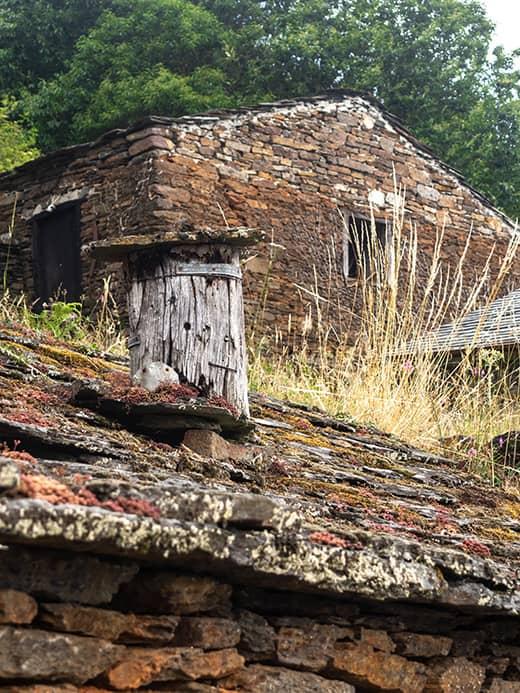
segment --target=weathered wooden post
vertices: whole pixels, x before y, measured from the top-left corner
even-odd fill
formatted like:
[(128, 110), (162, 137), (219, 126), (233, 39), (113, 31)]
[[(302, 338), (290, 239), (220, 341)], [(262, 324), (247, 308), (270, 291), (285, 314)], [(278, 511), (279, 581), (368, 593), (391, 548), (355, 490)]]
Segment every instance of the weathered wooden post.
[(177, 372), (180, 382), (196, 386), (208, 397), (221, 397), (236, 408), (240, 415), (248, 416), (247, 364), (241, 270), (239, 262), (241, 249), (259, 240), (263, 234), (253, 229), (231, 228), (220, 230), (198, 229), (185, 225), (179, 231), (148, 235), (120, 237), (96, 243), (94, 250), (96, 256), (111, 259), (122, 258), (128, 294), (130, 367), (132, 377), (146, 366), (156, 362), (167, 364)]

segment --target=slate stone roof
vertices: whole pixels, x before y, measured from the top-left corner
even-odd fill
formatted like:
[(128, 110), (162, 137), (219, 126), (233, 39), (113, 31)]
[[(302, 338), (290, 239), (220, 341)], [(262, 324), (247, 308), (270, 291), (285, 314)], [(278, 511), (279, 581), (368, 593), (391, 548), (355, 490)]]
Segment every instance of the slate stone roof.
[(425, 347), (434, 351), (452, 351), (463, 350), (467, 348), (484, 348), (520, 345), (520, 290), (516, 290), (482, 308), (473, 311), (461, 319), (444, 325), (433, 332), (424, 336), (414, 344), (410, 346), (410, 350), (420, 349)]
[[(0, 444), (5, 443), (0, 460), (0, 542), (121, 556), (220, 575), (235, 583), (307, 592), (428, 603), (499, 613), (520, 612), (520, 496), (490, 485), (461, 469), (454, 461), (419, 451), (373, 428), (344, 419), (333, 419), (320, 411), (252, 394), (253, 430), (220, 401), (203, 402), (191, 388), (172, 389), (152, 395), (128, 384), (125, 361), (74, 351), (62, 343), (37, 340), (33, 334), (6, 328), (0, 334)], [(180, 428), (195, 430), (184, 440), (189, 446), (179, 444)], [(214, 434), (219, 431), (229, 438), (226, 442)]]

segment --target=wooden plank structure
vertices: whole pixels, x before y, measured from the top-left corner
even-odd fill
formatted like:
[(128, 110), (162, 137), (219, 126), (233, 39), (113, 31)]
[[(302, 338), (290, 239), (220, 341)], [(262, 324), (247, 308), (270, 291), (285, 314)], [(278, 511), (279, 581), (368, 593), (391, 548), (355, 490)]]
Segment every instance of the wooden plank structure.
[(123, 260), (128, 295), (130, 367), (132, 377), (142, 368), (154, 362), (165, 363), (177, 372), (180, 382), (195, 386), (208, 398), (222, 397), (243, 416), (249, 416), (247, 377), (247, 363), (240, 255), (240, 249), (259, 240), (262, 236), (257, 230), (238, 228), (215, 230), (184, 227), (180, 230), (159, 234), (121, 237), (93, 244), (92, 251), (97, 257)]
[(520, 346), (520, 290), (515, 290), (507, 295), (494, 301), (488, 305), (474, 311), (454, 322), (443, 325), (436, 330), (423, 336), (412, 344), (407, 344), (405, 351), (410, 352), (422, 350), (441, 351), (460, 351), (468, 349), (512, 347), (516, 345)]

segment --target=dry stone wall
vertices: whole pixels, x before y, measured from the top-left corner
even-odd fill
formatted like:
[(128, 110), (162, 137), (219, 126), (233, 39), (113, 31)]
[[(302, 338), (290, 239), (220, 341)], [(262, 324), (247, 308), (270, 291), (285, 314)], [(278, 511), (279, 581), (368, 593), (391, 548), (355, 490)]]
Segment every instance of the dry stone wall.
[(508, 693), (520, 692), (520, 620), (470, 612), (454, 612), (417, 605), (334, 599), (234, 585), (212, 577), (104, 557), (11, 546), (3, 548), (0, 569), (0, 691), (36, 693), (152, 690), (212, 692), (239, 691), (254, 693), (351, 693), (364, 690), (410, 693), (445, 693), (489, 691)]
[[(23, 266), (22, 277), (12, 275), (13, 286), (32, 292), (30, 242), (27, 221), (34, 213), (75, 194), (81, 198), (82, 243), (116, 234), (170, 229), (182, 219), (207, 226), (239, 225), (256, 226), (266, 230), (269, 240), (248, 257), (245, 267), (246, 324), (259, 335), (279, 333), (286, 341), (306, 333), (312, 342), (318, 327), (333, 326), (336, 333), (357, 331), (363, 282), (344, 278), (344, 219), (349, 214), (391, 221), (394, 207), (400, 206), (398, 190), (404, 195), (405, 217), (404, 243), (414, 226), (419, 238), (417, 277), (419, 291), (426, 283), (437, 232), (444, 230), (442, 245), (443, 277), (454, 270), (472, 231), (465, 268), (467, 287), (482, 273), (491, 250), (496, 247), (492, 268), (496, 272), (512, 234), (511, 223), (400, 128), (396, 121), (366, 98), (337, 95), (242, 111), (170, 120), (153, 118), (137, 128), (108, 134), (96, 143), (59, 152), (0, 179), (0, 227), (6, 229), (14, 194), (18, 193), (15, 236)], [(116, 289), (120, 272), (117, 265), (102, 265), (85, 256), (83, 263), (83, 285), (91, 302), (99, 291), (103, 275), (112, 274)], [(406, 272), (399, 279), (406, 283)]]
[[(7, 268), (8, 285), (14, 293), (24, 293), (30, 302), (34, 299), (32, 235), (34, 220), (48, 209), (57, 208), (62, 204), (76, 202), (80, 205), (81, 241), (83, 245), (115, 235), (140, 231), (146, 226), (146, 220), (151, 212), (147, 191), (151, 162), (142, 159), (133, 160), (130, 153), (132, 143), (123, 136), (114, 135), (93, 145), (84, 145), (60, 151), (28, 164), (0, 179), (0, 269)], [(127, 305), (120, 281), (121, 265), (100, 265), (88, 256), (83, 256), (81, 264), (82, 286), (88, 308), (92, 307), (101, 294), (104, 277), (112, 276), (112, 288), (121, 305)]]

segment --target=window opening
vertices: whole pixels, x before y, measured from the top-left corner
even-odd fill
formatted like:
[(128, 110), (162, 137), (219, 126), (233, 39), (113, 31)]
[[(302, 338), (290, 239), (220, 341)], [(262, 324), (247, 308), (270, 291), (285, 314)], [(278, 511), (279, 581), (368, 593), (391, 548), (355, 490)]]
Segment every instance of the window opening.
[(383, 259), (383, 252), (387, 244), (387, 223), (383, 221), (374, 221), (349, 214), (344, 237), (344, 271), (345, 277), (350, 279), (368, 275), (376, 269)]

